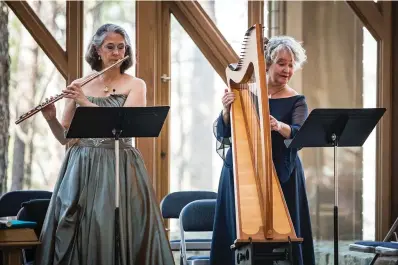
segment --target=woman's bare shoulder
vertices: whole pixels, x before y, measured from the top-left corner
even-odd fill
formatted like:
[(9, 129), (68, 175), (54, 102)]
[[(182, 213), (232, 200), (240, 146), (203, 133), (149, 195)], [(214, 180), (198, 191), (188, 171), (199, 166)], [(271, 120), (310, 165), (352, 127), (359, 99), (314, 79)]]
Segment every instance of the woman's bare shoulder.
[(288, 87), (287, 94), (288, 92), (289, 96), (296, 96), (300, 94), (294, 89), (290, 87)]
[(146, 84), (144, 80), (140, 78), (132, 76), (132, 75), (125, 74), (124, 78), (126, 78), (125, 80), (128, 82), (131, 89), (135, 89), (139, 88), (140, 89), (145, 89), (146, 91)]

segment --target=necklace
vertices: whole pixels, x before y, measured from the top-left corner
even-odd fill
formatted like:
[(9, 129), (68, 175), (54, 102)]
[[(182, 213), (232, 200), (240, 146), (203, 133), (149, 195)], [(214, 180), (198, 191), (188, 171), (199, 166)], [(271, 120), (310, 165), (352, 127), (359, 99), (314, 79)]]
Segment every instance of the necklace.
[(273, 97), (276, 93), (277, 94), (286, 88), (287, 87), (282, 87), (282, 88), (271, 94), (270, 93), (268, 97), (271, 98), (272, 98), (272, 95)]
[[(103, 89), (104, 92), (107, 93), (111, 90), (111, 89), (112, 88), (105, 84), (105, 82), (103, 76), (102, 77), (102, 81), (105, 87)], [(109, 84), (112, 83), (113, 79), (109, 82)]]

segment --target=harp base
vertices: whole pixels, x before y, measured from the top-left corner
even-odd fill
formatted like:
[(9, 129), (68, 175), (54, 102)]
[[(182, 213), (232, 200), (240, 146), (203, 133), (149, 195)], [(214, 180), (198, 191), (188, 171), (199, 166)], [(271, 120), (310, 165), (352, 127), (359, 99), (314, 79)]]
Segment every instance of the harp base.
[(268, 265), (281, 264), (292, 265), (293, 263), (292, 248), (293, 244), (297, 244), (301, 242), (297, 241), (291, 242), (290, 237), (288, 242), (258, 242), (250, 241), (246, 243), (235, 244), (231, 246), (235, 253), (235, 265)]

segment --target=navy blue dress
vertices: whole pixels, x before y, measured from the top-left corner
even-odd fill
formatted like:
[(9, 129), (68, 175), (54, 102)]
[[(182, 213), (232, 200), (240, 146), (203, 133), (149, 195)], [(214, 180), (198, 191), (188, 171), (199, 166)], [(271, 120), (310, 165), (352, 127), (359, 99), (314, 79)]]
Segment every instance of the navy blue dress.
[[(285, 147), (284, 142), (285, 138), (277, 132), (272, 131), (272, 145), (273, 161), (276, 169), (297, 236), (303, 238), (303, 244), (294, 244), (293, 255), (294, 261), (294, 265), (315, 265), (313, 241), (309, 209), (307, 200), (303, 168), (296, 149), (289, 149)], [(230, 248), (236, 238), (236, 227), (234, 197), (233, 165), (231, 144), (230, 140), (231, 134), (231, 129), (230, 125), (224, 125), (221, 113), (214, 125), (214, 132), (217, 139), (217, 151), (225, 161), (222, 170), (219, 185), (211, 252), (210, 253), (210, 265), (235, 265), (234, 253)], [(276, 99), (269, 99), (270, 110), (270, 114), (278, 120), (291, 126), (291, 137), (292, 139), (308, 116), (308, 108), (306, 102), (305, 97), (301, 95), (291, 97)]]

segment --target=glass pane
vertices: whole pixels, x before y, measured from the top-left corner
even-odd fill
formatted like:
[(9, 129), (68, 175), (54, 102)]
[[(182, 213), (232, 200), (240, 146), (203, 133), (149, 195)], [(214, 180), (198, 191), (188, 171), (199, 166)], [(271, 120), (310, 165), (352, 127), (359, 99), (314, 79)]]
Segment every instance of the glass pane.
[[(93, 35), (98, 28), (102, 25), (108, 23), (116, 24), (124, 28), (129, 36), (134, 54), (135, 52), (135, 41), (136, 37), (135, 32), (136, 28), (135, 13), (135, 1), (84, 1), (84, 52), (85, 52)], [(135, 75), (135, 64), (125, 72), (131, 75)], [(91, 70), (88, 64), (84, 62), (84, 73), (88, 74)]]
[(215, 139), (212, 131), (213, 123), (221, 111), (222, 107), (221, 98), (226, 85), (214, 70), (196, 45), (175, 18), (172, 15), (171, 24), (171, 41), (172, 61), (171, 74), (173, 82), (171, 82), (171, 151), (172, 155), (170, 168), (171, 172), (170, 192), (182, 190), (217, 190), (219, 174), (222, 166), (222, 160), (215, 151)]
[[(286, 35), (292, 35), (302, 42), (307, 52), (308, 59), (302, 70), (296, 72), (291, 84), (299, 93), (303, 93), (306, 97), (310, 110), (317, 108), (359, 108), (376, 107), (377, 99), (376, 75), (377, 71), (377, 42), (369, 33), (347, 4), (343, 2), (298, 2), (292, 3), (288, 2), (287, 10), (300, 6), (303, 15), (289, 18), (291, 27), (287, 27)], [(363, 147), (338, 148), (337, 162), (339, 183), (338, 190), (340, 252), (348, 251), (348, 245), (356, 240), (375, 240), (375, 232), (376, 140), (374, 131), (367, 140)], [(304, 168), (312, 223), (313, 235), (317, 248), (315, 253), (318, 261), (327, 253), (333, 256), (333, 242), (334, 238), (333, 222), (334, 192), (334, 157), (333, 148), (305, 148), (300, 153)], [(299, 30), (295, 25), (303, 25)]]
[(62, 0), (42, 1), (34, 1), (30, 0), (27, 1), (36, 14), (47, 28), (51, 34), (57, 41), (64, 50), (66, 49), (66, 1)]
[[(363, 208), (362, 219), (362, 240), (375, 240), (375, 224), (376, 192), (375, 188), (376, 180), (376, 131), (374, 130), (364, 144), (363, 149), (363, 177), (362, 184), (363, 188), (362, 201)], [(366, 28), (367, 27), (363, 27), (363, 35), (364, 39), (363, 46), (363, 108), (376, 108), (377, 106), (377, 42)]]
[(222, 34), (232, 47), (238, 55), (240, 52), (243, 39), (245, 33), (248, 28), (248, 7), (247, 0), (236, 0), (232, 1), (228, 0), (199, 0), (199, 2), (208, 15), (213, 21), (216, 25)]
[[(65, 152), (64, 147), (56, 140), (40, 112), (16, 126), (15, 121), (22, 115), (40, 103), (46, 98), (60, 93), (65, 87), (65, 80), (19, 20), (14, 13), (9, 12), (9, 35), (11, 63), (10, 86), (10, 138), (9, 145), (8, 190), (27, 189), (53, 190)], [(57, 118), (61, 118), (65, 102), (61, 100), (55, 103), (57, 111)]]
[[(226, 86), (196, 45), (175, 18), (171, 15), (171, 75), (172, 79), (171, 86), (171, 119), (170, 146), (171, 150), (170, 165), (170, 192), (196, 190), (206, 190), (217, 191), (218, 183), (223, 161), (217, 153), (215, 139), (213, 132), (213, 123), (222, 110), (221, 98)], [(170, 220), (171, 238), (179, 238), (178, 221)], [(200, 233), (194, 236), (206, 236), (207, 233)]]

